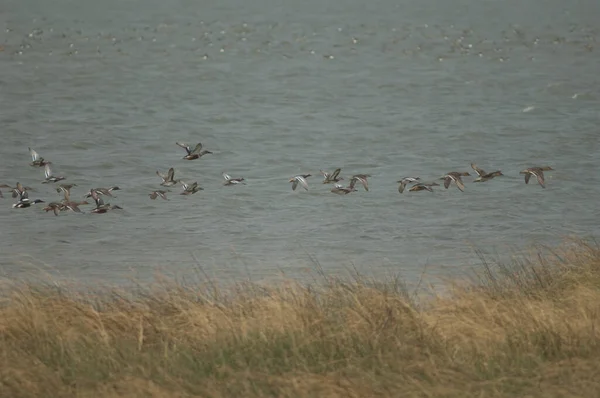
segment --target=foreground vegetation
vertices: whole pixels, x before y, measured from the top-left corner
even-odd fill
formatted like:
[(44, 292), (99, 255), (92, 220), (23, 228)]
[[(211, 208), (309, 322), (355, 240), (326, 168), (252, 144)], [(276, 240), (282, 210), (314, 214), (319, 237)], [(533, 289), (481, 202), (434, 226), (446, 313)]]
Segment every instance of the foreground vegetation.
[(244, 283), (222, 292), (213, 283), (189, 285), (168, 282), (147, 288), (82, 293), (58, 284), (8, 283), (0, 289), (0, 397), (176, 397), (187, 396), (214, 397), (414, 397), (544, 397), (600, 397), (600, 247), (582, 241), (559, 250), (544, 250), (534, 259), (519, 259), (508, 265), (484, 263), (475, 283), (450, 285), (446, 294), (418, 303), (410, 292), (395, 279), (384, 283), (357, 277), (351, 282), (323, 277), (322, 284), (289, 283), (271, 287)]

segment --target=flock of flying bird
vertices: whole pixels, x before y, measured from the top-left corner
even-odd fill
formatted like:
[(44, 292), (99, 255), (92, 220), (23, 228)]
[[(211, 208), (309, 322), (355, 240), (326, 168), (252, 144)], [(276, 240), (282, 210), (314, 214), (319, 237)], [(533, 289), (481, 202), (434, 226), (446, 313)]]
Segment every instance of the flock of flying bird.
[[(47, 212), (52, 210), (56, 216), (61, 211), (71, 210), (75, 212), (82, 213), (78, 206), (90, 204), (86, 201), (73, 201), (70, 197), (71, 193), (70, 190), (77, 184), (61, 184), (56, 188), (56, 192), (64, 194), (64, 199), (59, 202), (51, 202), (43, 209)], [(119, 206), (104, 202), (101, 196), (107, 196), (112, 197), (112, 191), (121, 189), (117, 186), (113, 186), (108, 188), (92, 188), (83, 198), (92, 198), (97, 206), (90, 212), (98, 214), (102, 214), (114, 209), (123, 209)], [(15, 187), (4, 184), (0, 185), (0, 188), (9, 188), (12, 192), (12, 198), (18, 198), (17, 203), (13, 204), (12, 208), (26, 208), (38, 203), (45, 203), (45, 201), (38, 199), (30, 200), (28, 191), (34, 190), (30, 187), (25, 187), (18, 181)], [(31, 167), (45, 167), (45, 178), (42, 184), (51, 183), (55, 183), (66, 179), (65, 177), (54, 175), (50, 166), (53, 163), (42, 158), (35, 150), (28, 148), (32, 158)], [(0, 197), (3, 197), (1, 190)]]
[[(366, 191), (368, 191), (368, 183), (367, 178), (371, 176), (367, 174), (357, 174), (352, 176), (347, 187), (337, 183), (345, 179), (339, 176), (341, 169), (339, 168), (331, 173), (320, 171), (324, 178), (323, 184), (335, 183), (330, 192), (342, 195), (357, 191), (355, 188), (357, 182), (361, 183)], [(403, 193), (408, 184), (413, 184), (407, 191), (417, 191), (426, 190), (432, 192), (434, 186), (439, 186), (437, 182), (426, 183), (420, 182), (420, 177), (405, 177), (397, 181), (399, 185), (398, 189), (399, 193)], [(542, 167), (531, 167), (519, 172), (525, 175), (525, 183), (528, 184), (531, 176), (535, 176), (541, 187), (545, 189), (545, 182), (544, 171), (553, 170), (550, 166), (544, 166)], [(453, 171), (446, 174), (439, 179), (444, 180), (444, 186), (447, 190), (453, 181), (460, 191), (464, 191), (465, 187), (461, 177), (472, 175), (468, 172), (459, 172)], [(471, 163), (471, 166), (478, 176), (473, 182), (484, 182), (499, 176), (503, 176), (503, 173), (499, 170), (489, 173), (478, 167), (475, 163)], [(308, 191), (308, 184), (306, 180), (312, 174), (304, 174), (293, 177), (288, 181), (292, 183), (292, 189), (295, 190), (299, 184)]]
[[(330, 192), (341, 195), (345, 195), (357, 191), (355, 187), (358, 182), (368, 191), (368, 180), (369, 174), (358, 174), (351, 176), (347, 188), (338, 182), (345, 180), (339, 175), (342, 169), (338, 168), (331, 173), (319, 170), (323, 177), (323, 184), (335, 183)], [(63, 211), (71, 211), (81, 213), (79, 206), (91, 204), (86, 201), (71, 201), (71, 190), (77, 184), (61, 184), (57, 186), (56, 191), (65, 197), (60, 201), (52, 202), (43, 208), (46, 212), (51, 211), (56, 215)], [(123, 209), (119, 206), (104, 202), (103, 197), (113, 197), (112, 192), (120, 189), (117, 185), (107, 188), (92, 188), (83, 198), (93, 198), (96, 207), (90, 213), (102, 214), (115, 209)], [(26, 208), (38, 203), (46, 203), (41, 199), (30, 200), (28, 192), (33, 188), (25, 187), (18, 181), (15, 187), (3, 184), (0, 188), (9, 188), (12, 192), (12, 198), (18, 198), (17, 203), (13, 204), (12, 208)], [(174, 179), (174, 168), (170, 168), (166, 174), (155, 172), (162, 179), (161, 186), (168, 187), (181, 184), (183, 189), (180, 195), (191, 195), (203, 189), (196, 182), (190, 183)], [(32, 159), (31, 167), (45, 167), (45, 179), (42, 183), (55, 183), (66, 179), (64, 177), (54, 175), (50, 166), (52, 162), (45, 160), (35, 150), (28, 148)], [(435, 182), (425, 183), (420, 181), (420, 177), (405, 177), (398, 181), (399, 185), (398, 189), (399, 193), (403, 193), (408, 184), (412, 184), (408, 191), (417, 191), (426, 190), (432, 192), (434, 186), (440, 186)], [(535, 176), (540, 186), (545, 189), (544, 171), (553, 170), (549, 165), (542, 167), (531, 167), (521, 171), (520, 174), (524, 174), (525, 183), (528, 184), (531, 176)], [(444, 181), (444, 186), (447, 190), (452, 182), (460, 191), (464, 191), (465, 186), (462, 180), (462, 176), (470, 176), (470, 172), (459, 172), (453, 171), (446, 174), (439, 179)], [(195, 160), (213, 152), (203, 149), (203, 145), (199, 142), (193, 149), (189, 144), (175, 143), (186, 151), (185, 160)], [(472, 168), (479, 176), (472, 182), (484, 182), (503, 175), (501, 171), (486, 172), (475, 164), (471, 163)], [(295, 191), (299, 185), (308, 190), (307, 178), (312, 174), (301, 174), (288, 179)], [(230, 185), (245, 184), (245, 178), (234, 178), (223, 172), (224, 185)], [(167, 201), (167, 190), (155, 190), (149, 193), (150, 199), (154, 200), (159, 197)], [(4, 196), (0, 190), (0, 197)]]

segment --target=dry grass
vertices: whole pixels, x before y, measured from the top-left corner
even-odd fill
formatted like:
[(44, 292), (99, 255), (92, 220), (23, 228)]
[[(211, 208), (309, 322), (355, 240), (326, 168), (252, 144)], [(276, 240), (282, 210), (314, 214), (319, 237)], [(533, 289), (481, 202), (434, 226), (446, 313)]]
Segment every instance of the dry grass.
[(267, 288), (244, 283), (225, 294), (212, 284), (192, 286), (172, 283), (127, 292), (118, 289), (86, 294), (54, 284), (10, 283), (0, 289), (0, 397), (181, 397), (188, 396), (211, 397), (463, 397), (467, 396), (490, 397), (600, 397), (600, 248), (583, 241), (557, 251), (546, 250), (534, 259), (516, 261), (509, 265), (484, 263), (477, 284), (451, 286), (450, 294), (418, 304), (396, 279), (386, 283), (358, 278), (350, 282), (327, 278), (319, 287), (290, 283)]

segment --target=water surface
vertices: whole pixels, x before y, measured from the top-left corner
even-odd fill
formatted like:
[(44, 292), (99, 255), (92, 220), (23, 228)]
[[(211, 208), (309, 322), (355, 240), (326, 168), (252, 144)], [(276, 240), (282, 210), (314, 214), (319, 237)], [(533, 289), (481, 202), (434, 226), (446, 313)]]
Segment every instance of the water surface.
[[(598, 202), (600, 157), (598, 51), (600, 3), (590, 0), (572, 4), (558, 1), (407, 1), (345, 2), (289, 1), (217, 2), (140, 0), (95, 2), (8, 0), (0, 16), (0, 175), (3, 183), (14, 185), (17, 180), (36, 189), (31, 196), (49, 201), (61, 199), (51, 184), (42, 185), (43, 169), (29, 167), (28, 146), (53, 162), (54, 171), (77, 185), (72, 194), (81, 197), (89, 188), (116, 185), (122, 188), (111, 201), (125, 210), (101, 215), (64, 213), (57, 217), (38, 208), (12, 209), (10, 196), (0, 200), (0, 275), (21, 278), (35, 269), (86, 281), (120, 282), (129, 277), (150, 278), (157, 269), (184, 275), (202, 270), (213, 277), (265, 279), (275, 275), (302, 276), (318, 262), (328, 274), (346, 273), (349, 267), (374, 275), (401, 272), (406, 278), (417, 278), (423, 271), (459, 273), (478, 261), (473, 248), (501, 256), (535, 242), (554, 244), (566, 235), (597, 235), (600, 210)], [(471, 161), (490, 171), (501, 169), (506, 176), (478, 185), (465, 178), (467, 189), (398, 194), (396, 180), (412, 174), (430, 182), (450, 170), (469, 171)], [(338, 167), (346, 179), (354, 173), (371, 173), (370, 190), (341, 197), (330, 193), (317, 171)], [(199, 182), (204, 191), (189, 197), (179, 195), (180, 187), (173, 188), (168, 201), (151, 201), (146, 194), (160, 186), (155, 170), (163, 171), (174, 166), (177, 178)], [(533, 165), (551, 165), (546, 190), (535, 184), (525, 185), (518, 171)], [(174, 141), (201, 142), (215, 153), (194, 161), (186, 161)], [(309, 191), (292, 191), (287, 180), (298, 173), (312, 173)], [(246, 177), (247, 186), (223, 187), (221, 173)]]

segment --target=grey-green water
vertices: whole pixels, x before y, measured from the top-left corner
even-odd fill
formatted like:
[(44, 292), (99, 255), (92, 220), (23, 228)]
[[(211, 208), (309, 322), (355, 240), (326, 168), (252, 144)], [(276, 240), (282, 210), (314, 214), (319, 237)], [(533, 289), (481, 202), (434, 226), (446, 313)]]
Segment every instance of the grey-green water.
[[(196, 269), (194, 256), (208, 274), (220, 278), (251, 277), (260, 281), (283, 271), (290, 276), (300, 275), (317, 260), (328, 273), (344, 272), (349, 266), (374, 275), (400, 271), (407, 277), (417, 277), (426, 266), (458, 272), (478, 261), (472, 249), (501, 254), (534, 242), (553, 243), (568, 235), (596, 235), (599, 231), (600, 83), (598, 76), (600, 3), (596, 1), (355, 1), (165, 1), (58, 1), (5, 0), (0, 19), (0, 184), (21, 182), (37, 189), (30, 196), (50, 201), (61, 199), (50, 184), (42, 186), (43, 169), (29, 167), (29, 145), (53, 163), (54, 171), (78, 186), (72, 192), (77, 198), (92, 187), (118, 185), (122, 188), (111, 201), (125, 209), (102, 215), (62, 213), (57, 217), (38, 208), (12, 209), (10, 196), (0, 200), (0, 273), (8, 277), (22, 276), (35, 268), (82, 280), (120, 281), (130, 275), (148, 278), (157, 268), (185, 275)], [(500, 169), (507, 175), (479, 185), (466, 176), (466, 189), (398, 194), (396, 179), (415, 174), (428, 182), (451, 170), (470, 171), (471, 161), (490, 171)], [(370, 190), (337, 197), (322, 183), (318, 171), (342, 166), (342, 176), (370, 173)], [(178, 178), (199, 182), (205, 191), (185, 198), (175, 186), (166, 201), (151, 201), (146, 194), (160, 186), (155, 171), (173, 167)], [(551, 165), (557, 171), (547, 173), (547, 190), (534, 183), (526, 186), (518, 171), (533, 165)], [(187, 162), (174, 141), (202, 143), (215, 154)], [(292, 192), (287, 180), (295, 174), (311, 172), (310, 190)], [(223, 171), (248, 179), (246, 186), (222, 187)]]

